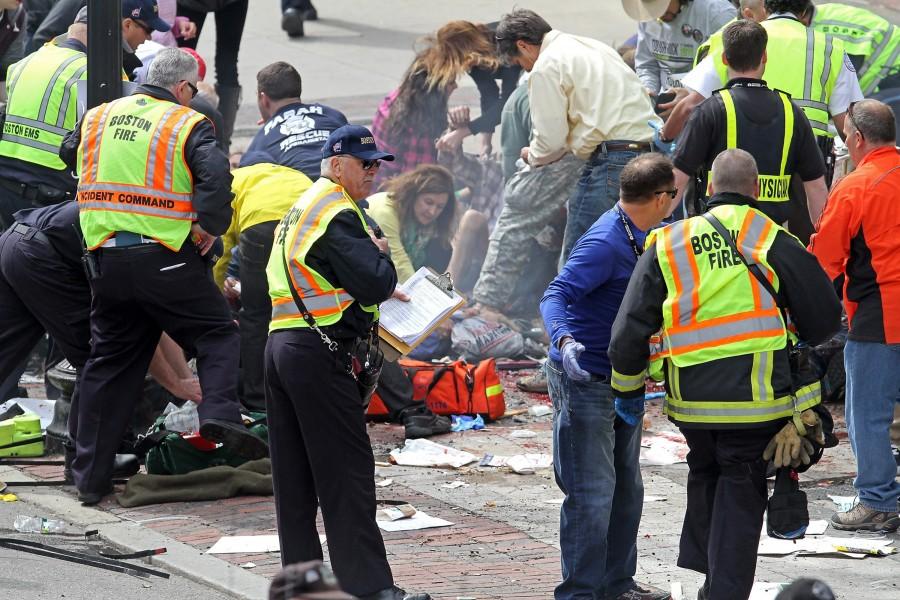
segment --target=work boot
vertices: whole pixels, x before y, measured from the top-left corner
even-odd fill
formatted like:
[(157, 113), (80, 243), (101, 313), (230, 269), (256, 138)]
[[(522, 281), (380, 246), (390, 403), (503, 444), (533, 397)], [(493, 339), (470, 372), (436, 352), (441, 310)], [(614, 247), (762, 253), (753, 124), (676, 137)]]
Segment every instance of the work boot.
[(223, 136), (226, 146), (230, 147), (238, 110), (240, 106), (242, 89), (240, 85), (232, 86), (216, 85), (216, 92), (219, 98), (218, 111), (222, 114), (224, 134)]
[(546, 376), (542, 369), (533, 375), (521, 378), (516, 381), (516, 387), (520, 390), (525, 392), (534, 393), (548, 394), (548, 385)]
[(405, 438), (412, 439), (427, 437), (438, 434), (450, 432), (451, 428), (451, 422), (448, 417), (436, 415), (432, 412), (423, 404), (412, 408), (404, 410), (401, 414), (401, 421), (405, 428)]
[(283, 12), (282, 17), (281, 27), (287, 34), (291, 38), (304, 37), (304, 11), (296, 8), (288, 8)]
[(860, 530), (894, 532), (900, 525), (900, 517), (897, 512), (882, 512), (867, 507), (858, 502), (850, 511), (834, 513), (831, 518), (831, 523), (834, 528), (847, 531), (855, 531)]
[(426, 593), (408, 593), (395, 585), (374, 594), (365, 596), (360, 596), (358, 600), (431, 600), (431, 596)]
[(104, 497), (113, 493), (114, 489), (112, 483), (110, 483), (105, 491), (97, 493), (98, 492), (86, 492), (78, 491), (78, 500), (85, 506), (92, 506), (101, 502)]
[(646, 584), (640, 584), (635, 582), (634, 587), (609, 600), (671, 600), (671, 594), (660, 589)]
[(261, 439), (253, 434), (241, 423), (215, 419), (208, 419), (201, 423), (199, 434), (205, 439), (223, 444), (226, 448), (235, 454), (249, 460), (253, 460), (267, 457), (269, 452), (268, 445)]

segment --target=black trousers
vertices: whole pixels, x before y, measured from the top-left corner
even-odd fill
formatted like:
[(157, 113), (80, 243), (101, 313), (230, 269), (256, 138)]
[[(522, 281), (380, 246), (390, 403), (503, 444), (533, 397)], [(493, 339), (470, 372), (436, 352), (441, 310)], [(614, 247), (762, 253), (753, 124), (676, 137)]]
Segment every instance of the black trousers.
[(268, 291), (267, 275), (265, 271), (274, 240), (274, 231), (278, 222), (272, 221), (258, 224), (243, 230), (239, 235), (241, 296), (241, 308), (239, 315), (241, 346), (241, 367), (243, 387), (243, 404), (250, 410), (265, 410), (264, 374), (264, 354), (272, 310), (271, 300)]
[(760, 457), (768, 442), (784, 424), (780, 422), (761, 428), (723, 430), (681, 429), (690, 449), (687, 458), (689, 469), (687, 489), (687, 504), (677, 566), (706, 574), (710, 600), (745, 600), (749, 597), (754, 579), (759, 541), (767, 499), (766, 466)]
[[(238, 0), (215, 12), (216, 42), (215, 61), (216, 83), (221, 86), (235, 87), (239, 85), (238, 74), (238, 56), (250, 0)], [(177, 15), (186, 17), (198, 25), (197, 36), (190, 40), (178, 40), (179, 46), (188, 47), (196, 49), (207, 15), (207, 11), (196, 11), (178, 5)]]
[(14, 222), (13, 214), (18, 211), (27, 208), (34, 208), (34, 204), (19, 194), (5, 187), (0, 186), (0, 231), (3, 231), (10, 227)]
[[(47, 241), (33, 237), (25, 239), (22, 234), (8, 229), (0, 238), (0, 379), (4, 379), (19, 369), (42, 335), (49, 333), (63, 354), (80, 373), (89, 356), (90, 348), (90, 316), (91, 290), (84, 275), (79, 268), (63, 262), (57, 252)], [(79, 394), (73, 395), (71, 414), (76, 414)], [(70, 435), (74, 436), (73, 421), (69, 421)]]
[(374, 481), (374, 461), (361, 400), (354, 381), (345, 371), (343, 365), (314, 332), (303, 329), (273, 331), (266, 346), (266, 400), (278, 530), (283, 565), (319, 559), (323, 557), (316, 527), (317, 506), (321, 507), (333, 570), (345, 591), (355, 596), (365, 596), (390, 587), (393, 581), (382, 537), (375, 521), (376, 500)]
[(76, 485), (80, 492), (105, 493), (109, 488), (115, 452), (130, 420), (161, 332), (165, 330), (182, 348), (195, 355), (204, 398), (198, 409), (201, 422), (211, 418), (240, 422), (240, 414), (236, 391), (239, 359), (239, 336), (226, 303), (213, 280), (211, 270), (187, 241), (179, 252), (173, 252), (158, 244), (97, 250), (101, 276), (92, 282), (91, 329), (93, 345), (82, 375), (80, 403), (77, 415), (76, 457), (72, 467)]

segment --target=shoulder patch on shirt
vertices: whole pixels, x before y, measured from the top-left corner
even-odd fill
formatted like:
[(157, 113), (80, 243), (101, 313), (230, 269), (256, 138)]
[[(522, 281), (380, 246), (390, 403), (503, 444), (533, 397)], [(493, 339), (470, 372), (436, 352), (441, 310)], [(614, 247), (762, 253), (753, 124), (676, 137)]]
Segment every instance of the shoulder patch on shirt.
[(844, 64), (850, 72), (856, 72), (856, 70), (854, 66), (847, 53), (845, 52), (843, 57), (844, 63)]

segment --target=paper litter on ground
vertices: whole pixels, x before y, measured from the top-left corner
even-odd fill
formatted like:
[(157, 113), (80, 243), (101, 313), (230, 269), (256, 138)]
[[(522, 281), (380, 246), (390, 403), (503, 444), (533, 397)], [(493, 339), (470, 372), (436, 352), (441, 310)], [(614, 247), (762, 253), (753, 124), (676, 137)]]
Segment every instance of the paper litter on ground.
[(41, 429), (45, 431), (53, 419), (55, 400), (51, 400), (39, 398), (13, 398), (0, 404), (0, 413), (3, 413), (17, 403), (26, 413), (39, 415)]
[(824, 534), (828, 527), (828, 521), (823, 519), (819, 520), (810, 520), (809, 524), (806, 531), (806, 535), (820, 535)]
[(753, 586), (749, 600), (774, 600), (781, 591), (790, 584), (784, 583), (777, 583), (755, 582)]
[(391, 450), (390, 459), (398, 465), (409, 466), (442, 467), (449, 467), (458, 468), (477, 460), (476, 456), (470, 453), (432, 442), (425, 439), (407, 439), (403, 448)]
[(375, 483), (376, 487), (384, 488), (392, 484), (393, 483), (393, 479), (389, 478), (382, 480)]
[(463, 481), (456, 480), (448, 483), (443, 484), (441, 487), (448, 489), (454, 489), (462, 487), (467, 487), (470, 485)]
[(836, 504), (838, 512), (845, 512), (851, 510), (855, 506), (857, 498), (856, 496), (846, 496), (828, 495), (829, 498)]
[(672, 582), (670, 589), (671, 596), (671, 600), (685, 600), (682, 583), (678, 582)]
[(660, 466), (686, 462), (686, 456), (689, 450), (683, 436), (676, 433), (663, 432), (644, 436), (641, 443), (640, 458), (640, 464)]
[(552, 456), (548, 454), (525, 454), (523, 455), (516, 455), (508, 458), (506, 463), (516, 474), (532, 474), (538, 469), (544, 469), (552, 466)]
[(537, 433), (531, 430), (525, 429), (512, 431), (508, 436), (509, 438), (520, 439), (526, 439), (533, 438), (537, 437)]
[(415, 513), (412, 517), (395, 521), (377, 521), (378, 526), (384, 531), (392, 532), (417, 530), (440, 527), (450, 526), (454, 523), (439, 518), (433, 517), (420, 511)]
[(758, 555), (785, 556), (797, 552), (801, 552), (805, 554), (830, 554), (846, 556), (856, 558), (865, 558), (867, 554), (839, 552), (835, 549), (836, 545), (869, 550), (876, 549), (884, 549), (890, 546), (892, 540), (886, 539), (873, 539), (854, 536), (848, 537), (837, 537), (823, 536), (813, 538), (809, 537), (798, 540), (784, 540), (767, 537), (761, 538), (758, 550)]
[[(280, 547), (278, 535), (256, 535), (254, 536), (222, 536), (207, 552), (207, 554), (252, 554), (274, 552), (280, 552)], [(320, 543), (325, 544), (326, 536), (319, 534)]]
[(552, 413), (553, 409), (546, 405), (541, 404), (539, 405), (534, 405), (529, 407), (528, 412), (529, 415), (537, 417), (548, 415)]

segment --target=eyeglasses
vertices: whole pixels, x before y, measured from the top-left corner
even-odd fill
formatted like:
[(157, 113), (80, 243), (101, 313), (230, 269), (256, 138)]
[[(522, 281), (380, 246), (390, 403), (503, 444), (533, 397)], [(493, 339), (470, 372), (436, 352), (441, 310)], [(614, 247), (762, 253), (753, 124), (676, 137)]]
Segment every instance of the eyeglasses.
[(380, 159), (359, 159), (361, 163), (362, 168), (367, 171), (374, 169), (378, 169), (381, 163)]
[(865, 139), (863, 134), (860, 130), (855, 120), (853, 112), (854, 107), (857, 103), (857, 101), (853, 101), (848, 105), (847, 115), (851, 125), (855, 131), (855, 132), (859, 134), (860, 138)]
[(678, 193), (678, 189), (676, 188), (672, 188), (674, 189), (664, 190), (658, 190), (653, 193), (656, 194), (666, 194), (670, 195), (670, 197), (674, 198), (677, 194)]
[(199, 91), (197, 87), (189, 81), (185, 80), (182, 81), (187, 84), (191, 91), (191, 97), (192, 99), (196, 97)]
[(131, 18), (131, 21), (144, 31), (147, 36), (151, 36), (154, 30), (147, 24), (139, 20)]

